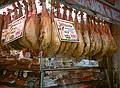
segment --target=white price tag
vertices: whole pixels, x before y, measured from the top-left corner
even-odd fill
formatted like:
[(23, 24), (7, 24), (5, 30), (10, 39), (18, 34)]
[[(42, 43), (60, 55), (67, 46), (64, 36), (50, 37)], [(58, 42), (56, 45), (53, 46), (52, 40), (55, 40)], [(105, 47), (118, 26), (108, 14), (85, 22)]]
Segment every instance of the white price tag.
[(73, 24), (73, 22), (68, 21), (56, 18), (54, 18), (55, 22), (56, 22), (58, 27), (59, 37), (61, 41), (74, 42), (79, 42), (79, 39)]
[(18, 19), (14, 21), (8, 25), (8, 29), (7, 34), (5, 40), (5, 44), (7, 44), (16, 40), (22, 37), (23, 36), (24, 28), (26, 18), (27, 17), (23, 16)]

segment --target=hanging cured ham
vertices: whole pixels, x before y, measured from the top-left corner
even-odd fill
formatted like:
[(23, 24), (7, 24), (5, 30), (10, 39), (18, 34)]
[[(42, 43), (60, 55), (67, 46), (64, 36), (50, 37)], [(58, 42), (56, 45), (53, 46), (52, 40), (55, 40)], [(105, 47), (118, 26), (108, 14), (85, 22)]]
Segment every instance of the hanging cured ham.
[(89, 28), (88, 24), (90, 24), (86, 22), (85, 24), (85, 21), (83, 19), (83, 13), (81, 11), (81, 17), (83, 28), (83, 36), (84, 44), (85, 44), (83, 53), (81, 57), (87, 57), (88, 52), (89, 54), (90, 46), (90, 41)]
[[(65, 55), (65, 56), (70, 57), (71, 57), (71, 56), (73, 52), (77, 46), (77, 43), (76, 42), (72, 42), (70, 43), (66, 43), (66, 46), (64, 51)], [(72, 8), (69, 8), (69, 21), (73, 21), (72, 14)], [(79, 29), (74, 28), (77, 30)]]
[[(95, 18), (93, 18), (93, 20), (91, 21), (93, 21), (91, 25), (93, 25), (89, 28), (93, 29), (90, 31), (93, 31), (93, 34), (92, 34), (94, 42), (95, 45), (93, 50), (91, 50), (90, 58), (91, 57), (95, 55), (99, 52), (100, 52), (102, 45), (101, 38), (98, 30), (100, 26), (96, 23), (98, 22), (95, 22)], [(91, 40), (91, 42), (92, 42), (92, 41)], [(91, 46), (92, 48), (92, 45)]]
[(82, 54), (84, 50), (84, 44), (85, 46), (82, 34), (83, 30), (83, 27), (81, 26), (83, 26), (81, 22), (80, 24), (78, 23), (77, 14), (79, 12), (75, 11), (76, 15), (75, 16), (75, 25), (76, 31), (79, 37), (79, 43), (78, 41), (77, 46), (73, 52), (72, 56), (75, 58), (80, 59), (80, 57)]
[[(37, 14), (36, 16), (36, 11), (35, 0), (29, 0), (28, 2), (29, 4), (30, 5), (28, 6), (25, 5), (28, 5), (28, 4), (25, 4), (26, 1), (24, 1), (23, 5), (24, 3), (25, 7), (25, 9), (28, 9), (28, 8), (29, 6), (29, 8), (29, 12), (27, 12), (25, 22), (23, 22), (24, 27), (23, 28), (24, 32), (23, 30), (23, 36), (20, 38), (16, 40), (9, 43), (8, 42), (8, 46), (12, 47), (12, 48), (20, 50), (20, 49), (27, 48), (35, 49), (39, 49), (38, 38), (38, 32), (39, 34), (38, 25), (39, 25), (38, 23)], [(8, 24), (12, 24), (18, 21), (20, 18), (21, 16), (22, 18), (23, 14), (22, 10), (23, 10), (21, 5), (18, 1), (17, 4), (19, 7), (19, 9), (14, 2), (13, 5), (12, 3), (13, 9), (12, 11), (8, 9), (9, 10), (6, 18), (7, 20), (4, 26), (7, 26), (4, 28), (8, 28)], [(11, 13), (14, 13), (13, 17), (12, 15), (11, 17)], [(25, 11), (25, 12), (28, 11), (28, 10), (26, 10)], [(18, 12), (19, 10), (19, 14)]]
[[(24, 46), (25, 47), (23, 48), (28, 47), (26, 48), (31, 47), (29, 43), (30, 42), (24, 42), (27, 41), (26, 38), (25, 34), (26, 36), (25, 30), (25, 26), (24, 28), (23, 37), (20, 39), (18, 41), (20, 45)], [(23, 0), (23, 3), (25, 7), (24, 10), (25, 8), (25, 14), (28, 19), (28, 13), (32, 11), (31, 8), (32, 8), (30, 0), (29, 2), (29, 6), (28, 3), (25, 1), (27, 0)], [(28, 6), (30, 10), (29, 12), (28, 10)], [(22, 16), (22, 14), (19, 14), (19, 16)], [(19, 7), (19, 12), (21, 10)], [(26, 26), (26, 23), (25, 24)]]
[(93, 57), (96, 59), (102, 59), (102, 58), (106, 53), (107, 55), (107, 51), (108, 51), (110, 46), (110, 42), (108, 34), (107, 35), (106, 30), (103, 22), (101, 22), (99, 27), (100, 27), (99, 33), (100, 32), (101, 33), (102, 47), (99, 53), (98, 53)]
[(30, 9), (30, 13), (29, 11), (30, 17), (27, 17), (25, 24), (24, 33), (23, 37), (20, 39), (21, 45), (22, 45), (27, 48), (29, 48), (38, 49), (39, 47), (38, 40), (38, 36), (37, 36), (39, 32), (38, 27), (39, 24), (38, 23), (37, 14), (36, 16), (37, 12), (36, 9), (35, 0), (30, 1), (30, 0), (29, 1), (30, 8), (29, 6)]
[[(72, 57), (79, 59), (88, 58), (94, 58), (98, 59), (103, 57), (104, 56), (112, 56), (115, 51), (117, 50), (117, 46), (115, 41), (111, 33), (108, 23), (101, 21), (100, 22), (98, 18), (87, 15), (87, 18), (84, 18), (83, 13), (82, 11), (80, 15), (81, 17), (80, 22), (79, 24), (78, 16), (78, 11), (75, 10), (75, 20), (74, 24), (77, 34), (79, 38), (79, 42), (75, 43), (71, 42), (60, 41), (60, 33), (61, 33), (65, 32), (65, 30), (61, 32), (58, 28), (59, 28), (59, 23), (56, 22), (56, 19), (54, 20), (56, 17), (56, 11), (55, 7), (57, 6), (57, 19), (58, 17), (59, 21), (61, 21), (60, 19), (66, 20), (73, 21), (72, 12), (73, 14), (73, 9), (67, 6), (63, 6), (63, 16), (61, 16), (61, 13), (60, 8), (61, 10), (60, 0), (56, 1), (57, 5), (56, 6), (55, 4), (55, 0), (52, 0), (52, 8), (51, 13), (50, 15), (46, 7), (46, 0), (41, 0), (42, 4), (42, 12), (41, 12), (38, 17), (35, 1), (36, 0), (23, 0), (24, 10), (20, 2), (18, 0), (17, 2), (17, 6), (16, 3), (14, 3), (12, 5), (13, 9), (7, 9), (8, 11), (7, 16), (4, 12), (4, 16), (2, 15), (0, 15), (0, 20), (1, 18), (0, 25), (0, 30), (2, 33), (2, 29), (7, 29), (9, 28), (11, 23), (13, 24), (25, 15), (25, 21), (23, 31), (23, 36), (17, 39), (17, 40), (6, 42), (9, 44), (6, 44), (12, 48), (20, 50), (26, 48), (32, 50), (32, 51), (37, 50), (39, 51), (40, 50), (44, 52), (44, 56), (47, 57), (61, 56), (69, 58)], [(69, 16), (68, 18), (67, 14), (69, 10)], [(69, 34), (68, 36), (66, 32), (66, 37), (67, 35), (69, 38)], [(68, 0), (66, 0), (67, 3)], [(23, 13), (24, 11), (25, 13), (25, 14)], [(11, 14), (15, 13), (14, 14), (14, 15)], [(66, 31), (67, 32), (69, 33), (70, 32)]]
[(99, 29), (100, 31), (100, 23), (95, 23), (97, 22), (94, 23), (96, 36), (97, 37), (95, 41), (96, 41), (96, 47), (95, 51), (93, 55), (95, 55), (100, 52), (100, 51), (102, 48), (102, 42), (101, 35)]
[(95, 27), (92, 22), (92, 19), (91, 21), (88, 15), (87, 18), (87, 24), (89, 32), (90, 44), (90, 49), (88, 55), (90, 57), (92, 57), (94, 52), (95, 52), (96, 46), (96, 42), (97, 36), (95, 32)]
[(58, 34), (58, 29), (57, 24), (54, 20), (54, 16), (55, 18), (54, 13), (54, 7), (55, 3), (54, 0), (52, 0), (52, 7), (51, 20), (52, 24), (51, 33), (51, 41), (49, 46), (47, 50), (44, 51), (45, 54), (47, 54), (47, 57), (54, 57), (56, 54), (60, 46), (61, 41), (60, 40)]
[(39, 40), (40, 42), (39, 41), (40, 45), (40, 50), (44, 50), (48, 48), (50, 46), (51, 38), (51, 30), (52, 28), (51, 19), (46, 8), (46, 5), (45, 0), (41, 0), (42, 2), (42, 10), (41, 17), (40, 30), (39, 28), (40, 32)]
[[(61, 57), (62, 56), (64, 56), (64, 53), (63, 53), (65, 49), (66, 43), (62, 41), (61, 42), (58, 52), (57, 50), (57, 55)], [(66, 16), (67, 7), (65, 6), (62, 8), (64, 9), (63, 18), (61, 16), (58, 16), (58, 18), (62, 18), (62, 19), (67, 20), (67, 14)], [(60, 11), (58, 7), (58, 12), (60, 15)]]

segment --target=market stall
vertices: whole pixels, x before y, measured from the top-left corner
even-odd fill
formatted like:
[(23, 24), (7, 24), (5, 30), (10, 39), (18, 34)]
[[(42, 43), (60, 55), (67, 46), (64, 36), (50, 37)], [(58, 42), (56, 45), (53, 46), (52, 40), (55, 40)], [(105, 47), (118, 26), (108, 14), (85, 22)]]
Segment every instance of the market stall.
[(94, 0), (39, 0), (21, 0), (17, 1), (13, 1), (5, 2), (10, 5), (8, 5), (0, 10), (1, 11), (0, 20), (1, 18), (0, 25), (1, 31), (0, 60), (0, 73), (0, 83), (8, 86), (24, 88), (32, 88), (30, 87), (37, 88), (99, 88), (112, 88), (112, 82), (110, 76), (109, 70), (110, 66), (109, 61), (112, 56), (116, 53), (118, 47), (117, 46), (116, 41), (113, 36), (111, 32), (111, 24), (119, 24), (120, 22), (119, 16), (120, 12), (115, 8), (102, 1)]

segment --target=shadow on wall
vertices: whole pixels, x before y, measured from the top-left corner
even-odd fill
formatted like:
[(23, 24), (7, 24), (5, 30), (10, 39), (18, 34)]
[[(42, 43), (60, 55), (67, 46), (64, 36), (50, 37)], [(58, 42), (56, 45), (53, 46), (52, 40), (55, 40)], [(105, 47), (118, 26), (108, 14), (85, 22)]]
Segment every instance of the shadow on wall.
[(111, 30), (111, 32), (113, 36), (117, 43), (118, 49), (116, 53), (114, 54), (113, 58), (113, 62), (114, 72), (113, 70), (114, 77), (113, 75), (114, 79), (114, 88), (120, 88), (120, 25), (112, 25)]

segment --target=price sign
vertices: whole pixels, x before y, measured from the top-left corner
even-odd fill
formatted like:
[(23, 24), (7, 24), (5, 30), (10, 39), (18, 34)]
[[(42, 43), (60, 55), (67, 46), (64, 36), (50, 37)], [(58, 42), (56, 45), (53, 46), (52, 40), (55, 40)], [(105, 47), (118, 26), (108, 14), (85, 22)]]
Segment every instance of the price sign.
[(23, 36), (24, 28), (26, 17), (24, 16), (14, 21), (8, 25), (7, 35), (6, 33), (5, 38), (5, 39), (4, 43), (7, 44), (16, 40), (22, 37)]
[(58, 27), (59, 37), (61, 41), (74, 42), (79, 42), (79, 39), (75, 29), (74, 26), (73, 22), (68, 21), (56, 18), (54, 18), (55, 22), (56, 22)]

